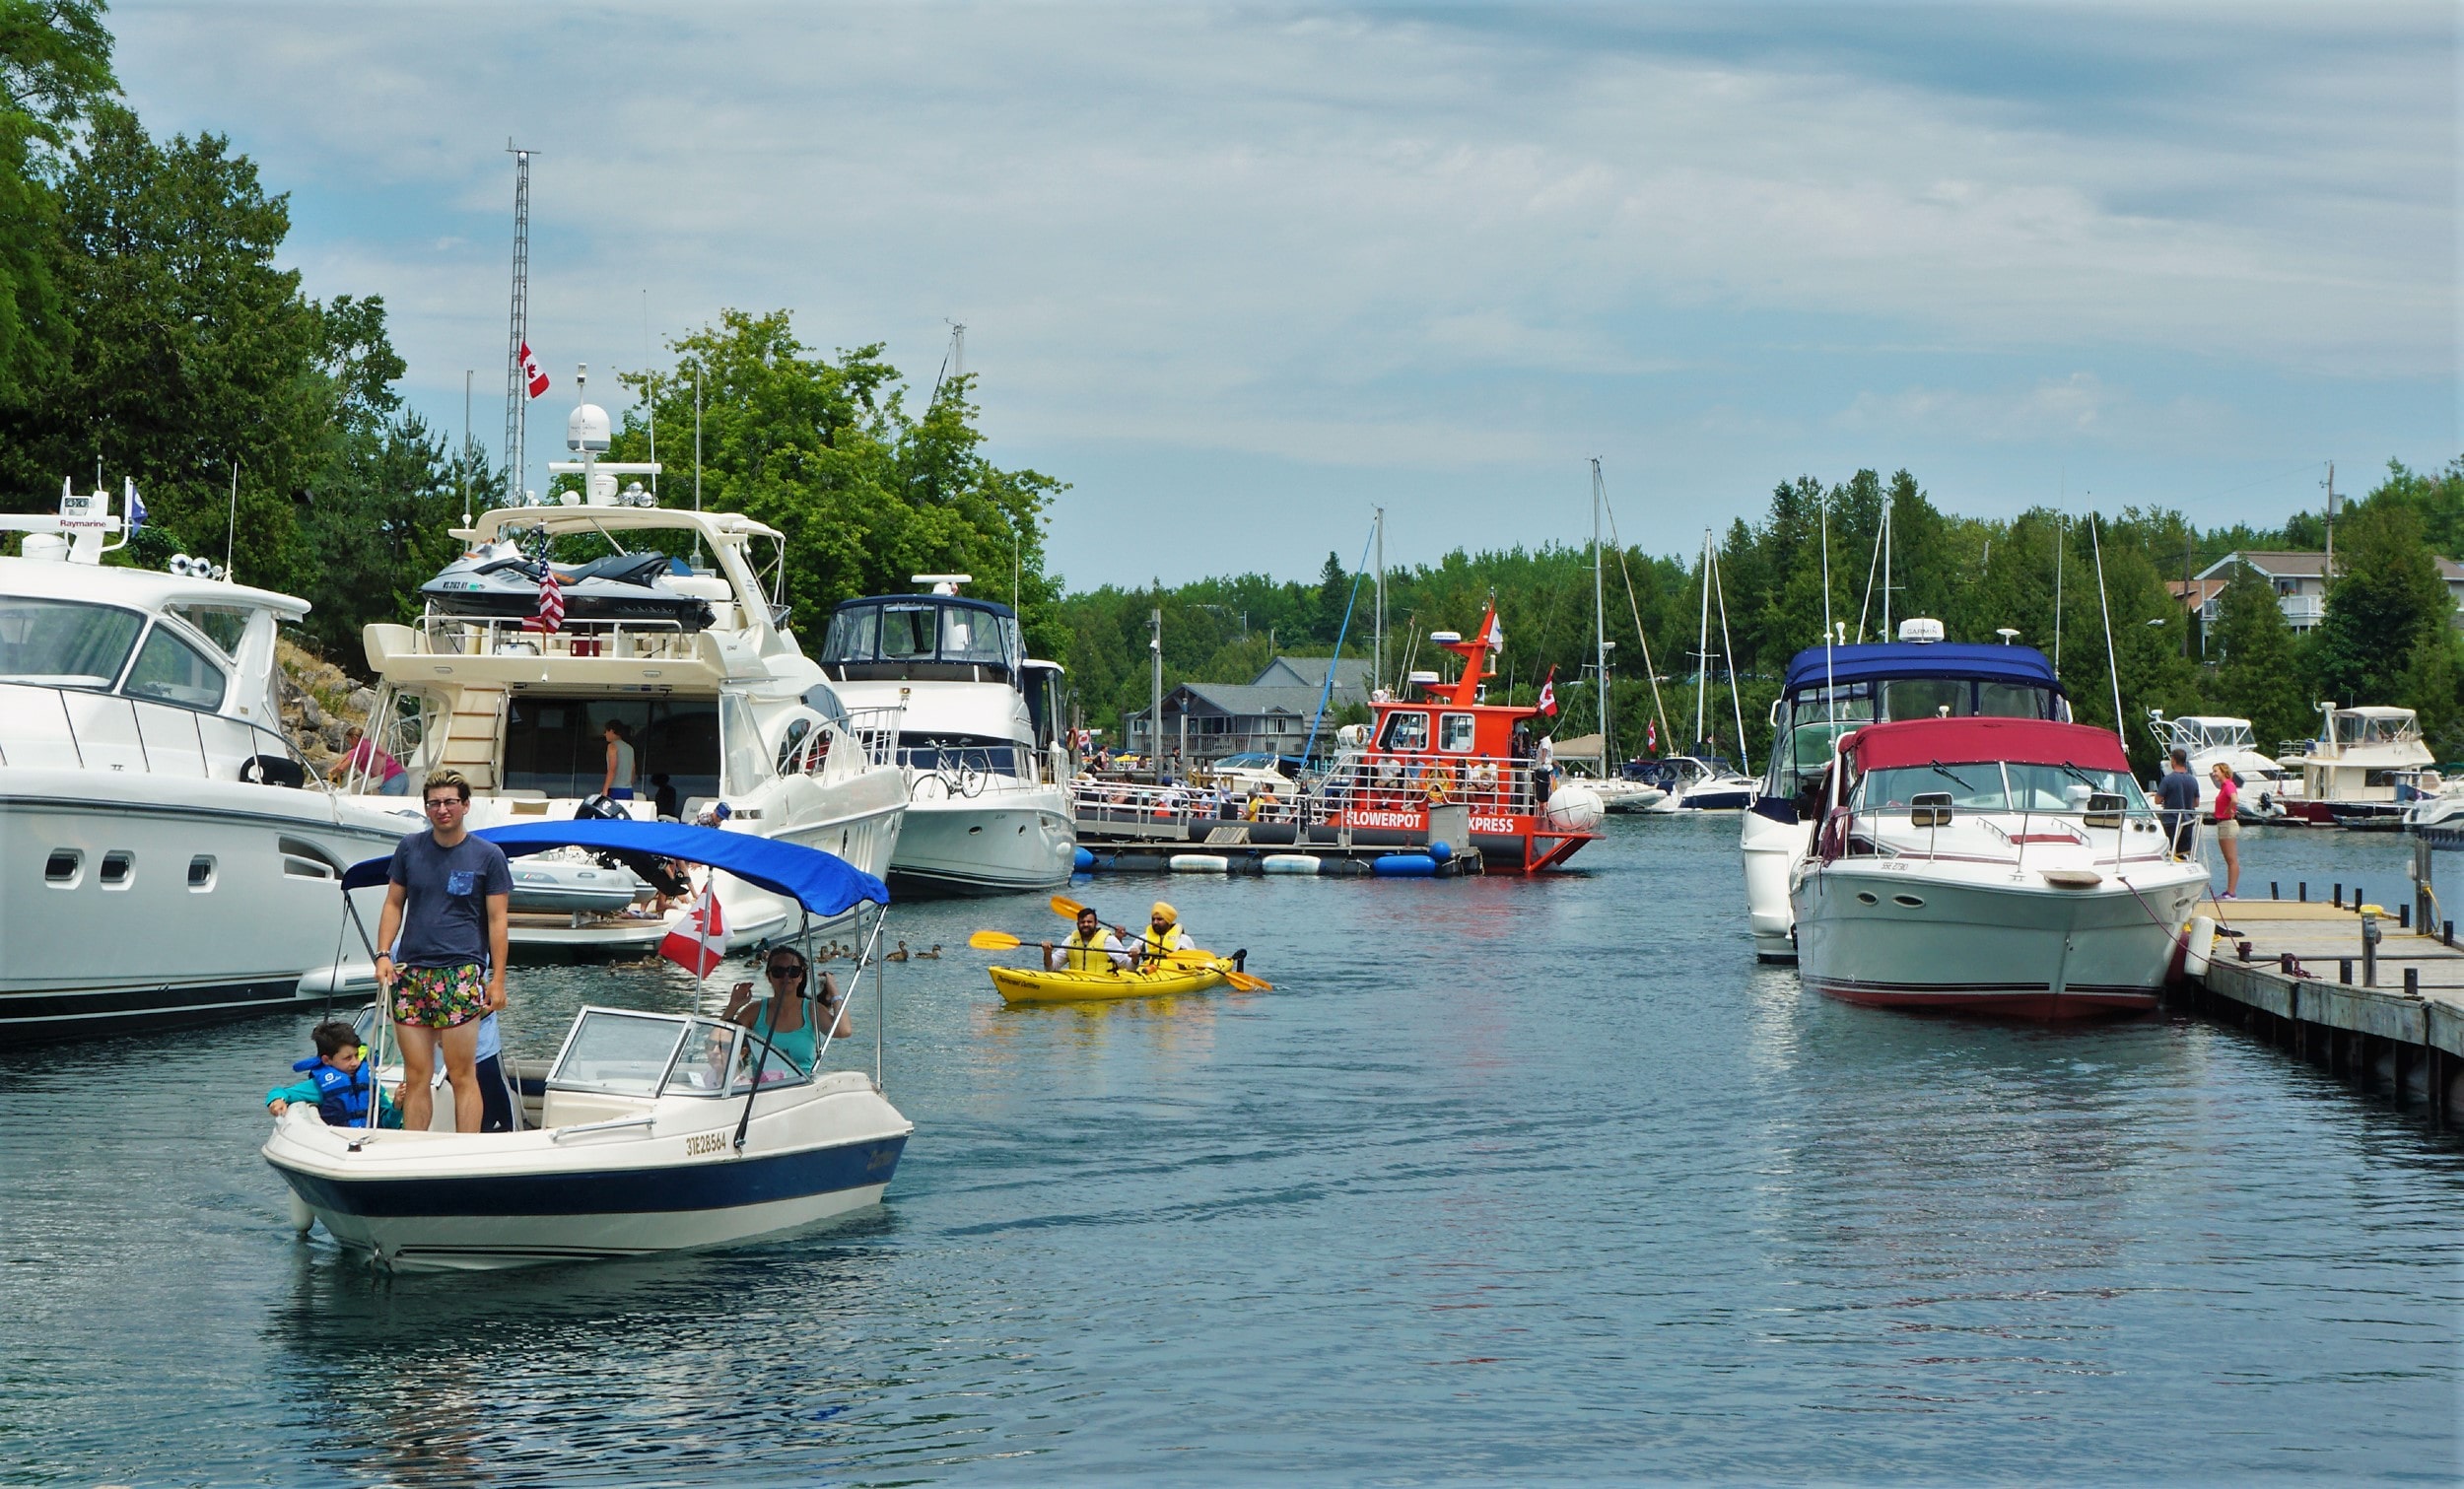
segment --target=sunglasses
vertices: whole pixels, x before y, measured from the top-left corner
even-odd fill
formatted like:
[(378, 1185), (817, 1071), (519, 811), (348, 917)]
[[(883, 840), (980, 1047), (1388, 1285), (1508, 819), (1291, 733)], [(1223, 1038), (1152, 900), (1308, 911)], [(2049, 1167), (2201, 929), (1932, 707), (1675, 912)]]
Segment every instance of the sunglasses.
[(766, 967), (766, 976), (773, 980), (801, 979), (805, 976), (805, 969), (800, 966)]

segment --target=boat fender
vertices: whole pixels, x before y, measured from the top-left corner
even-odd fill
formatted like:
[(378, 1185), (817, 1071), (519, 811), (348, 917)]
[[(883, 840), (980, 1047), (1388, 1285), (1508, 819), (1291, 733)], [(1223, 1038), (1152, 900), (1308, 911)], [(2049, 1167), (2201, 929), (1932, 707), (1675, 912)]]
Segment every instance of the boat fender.
[(1095, 864), (1094, 854), (1084, 846), (1074, 848), (1073, 871), (1082, 873), (1091, 871)]
[(1436, 874), (1437, 861), (1427, 853), (1387, 854), (1374, 860), (1372, 867), (1375, 874), (1384, 877), (1432, 877)]
[(1183, 853), (1171, 855), (1168, 861), (1169, 870), (1176, 873), (1199, 872), (1210, 873), (1228, 873), (1230, 867), (1228, 857), (1212, 854)]
[(314, 1223), (314, 1213), (303, 1198), (295, 1191), (287, 1191), (288, 1218), (296, 1233), (303, 1235), (308, 1234)]
[(1454, 851), (1449, 844), (1443, 840), (1432, 841), (1428, 847), (1428, 855), (1435, 863), (1442, 864), (1448, 862), (1454, 855)]
[(1266, 854), (1260, 862), (1261, 872), (1268, 874), (1287, 874), (1314, 875), (1321, 872), (1321, 861), (1314, 854)]
[(2203, 979), (2209, 971), (2218, 926), (2214, 918), (2206, 915), (2195, 915), (2190, 919), (2185, 939), (2183, 975), (2192, 979)]

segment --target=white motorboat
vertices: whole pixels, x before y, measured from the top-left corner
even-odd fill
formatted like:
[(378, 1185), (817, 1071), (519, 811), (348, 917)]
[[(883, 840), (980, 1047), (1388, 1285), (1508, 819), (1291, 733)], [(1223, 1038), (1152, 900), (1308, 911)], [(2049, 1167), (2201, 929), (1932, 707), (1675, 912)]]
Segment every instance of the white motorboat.
[[(338, 1242), (393, 1269), (487, 1269), (716, 1246), (802, 1226), (879, 1201), (914, 1127), (885, 1097), (876, 1072), (826, 1069), (826, 1036), (809, 1070), (747, 1029), (707, 1017), (583, 1006), (547, 1071), (536, 1124), (506, 1132), (456, 1133), (444, 1100), (440, 1125), (424, 1131), (327, 1125), (311, 1106), (284, 1113), (261, 1152), (293, 1191), (292, 1221), (303, 1233), (319, 1223)], [(701, 861), (798, 906), (801, 933), (877, 907), (860, 940), (877, 951), (884, 886), (830, 854), (743, 835), (662, 823), (584, 821), (496, 829), (488, 835), (513, 854), (565, 844)], [(382, 883), (384, 859), (353, 866), (350, 882)]]
[(2076, 724), (2017, 718), (1926, 718), (1870, 725), (1848, 734), (1829, 778), (1813, 855), (1795, 869), (1792, 897), (1802, 980), (1824, 994), (1863, 1004), (2058, 1018), (2155, 1007), (2194, 905), (2209, 891), (2203, 864), (2175, 858), (2157, 814), (2134, 780), (2116, 736)]
[(1571, 778), (1591, 788), (1600, 798), (1603, 811), (1613, 814), (1633, 814), (1656, 811), (1667, 800), (1669, 792), (1649, 782), (1620, 776), (1596, 777), (1575, 774)]
[[(632, 798), (603, 807), (638, 819), (717, 817), (728, 829), (826, 850), (878, 877), (890, 867), (908, 804), (907, 779), (893, 757), (900, 717), (895, 697), (884, 708), (848, 710), (787, 628), (776, 589), (787, 559), (784, 535), (737, 513), (658, 508), (645, 493), (616, 493), (615, 476), (650, 468), (596, 460), (606, 443), (606, 414), (586, 402), (574, 412), (568, 441), (582, 459), (550, 468), (582, 472), (588, 499), (576, 505), (492, 509), (453, 533), (480, 553), (517, 547), (541, 563), (557, 551), (689, 549), (704, 556), (703, 567), (664, 558), (660, 588), (707, 608), (708, 620), (567, 617), (551, 632), (510, 614), (473, 614), (433, 603), (417, 625), (371, 625), (363, 640), (378, 685), (370, 733), (415, 779), (450, 768), (472, 781), (471, 828), (575, 817), (605, 783), (609, 724), (629, 732), (636, 765)], [(582, 955), (627, 953), (654, 947), (683, 910), (654, 916), (519, 903), (510, 935), (515, 948)], [(749, 945), (787, 924), (793, 908), (775, 896), (721, 882), (728, 944)], [(366, 768), (345, 784), (373, 792), (380, 781)], [(406, 807), (403, 798), (370, 796), (365, 801)]]
[(2177, 747), (2187, 752), (2191, 773), (2199, 783), (2201, 815), (2212, 818), (2218, 792), (2212, 770), (2219, 763), (2230, 770), (2240, 788), (2236, 816), (2244, 822), (2261, 823), (2284, 817), (2304, 792), (2301, 775), (2258, 750), (2249, 719), (2228, 716), (2185, 715), (2168, 719), (2161, 710), (2150, 709), (2150, 729), (2161, 753), (2167, 756)]
[(1741, 832), (1750, 931), (1758, 960), (1793, 961), (1797, 956), (1790, 897), (1794, 871), (1805, 858), (1818, 803), (1806, 793), (1832, 765), (1838, 735), (1873, 722), (1927, 717), (2008, 716), (2062, 721), (2070, 719), (2068, 701), (2048, 659), (2034, 647), (1947, 643), (1939, 621), (1919, 617), (1902, 622), (1899, 642), (1807, 647), (1792, 658), (1770, 717), (1774, 732), (1770, 761)]
[(1077, 847), (1065, 756), (1058, 738), (1060, 666), (1024, 656), (1016, 617), (1007, 606), (959, 595), (966, 575), (916, 575), (929, 593), (859, 598), (837, 606), (822, 647), (821, 665), (851, 708), (903, 709), (897, 750), (911, 800), (888, 876), (904, 893), (974, 894), (1050, 890), (1067, 884)]
[(2322, 715), (2321, 736), (2307, 743), (2304, 753), (2282, 757), (2283, 765), (2299, 771), (2303, 781), (2301, 799), (2287, 804), (2293, 814), (2320, 825), (2362, 825), (2373, 819), (2396, 820), (2403, 810), (2399, 789), (2403, 776), (2433, 765), (2434, 757), (2424, 742), (2414, 710), (2384, 707), (2342, 708), (2331, 702), (2318, 705)]
[(2436, 770), (2426, 768), (2399, 779), (2399, 792), (2403, 798), (2401, 824), (2405, 831), (2425, 832), (2434, 829), (2452, 830), (2464, 826), (2464, 778), (2447, 780)]
[(1758, 783), (1723, 757), (1704, 758), (1678, 755), (1662, 757), (1641, 767), (1649, 775), (1649, 783), (1664, 791), (1672, 810), (1743, 810), (1753, 804)]
[(303, 972), (332, 960), (341, 869), (374, 852), (388, 851), (407, 827), (399, 817), (329, 793), (281, 732), (275, 687), (277, 627), (308, 613), (302, 599), (227, 581), (209, 565), (179, 558), (171, 575), (101, 564), (107, 538), (135, 530), (133, 485), (115, 516), (110, 493), (64, 490), (58, 516), (0, 515), (0, 529), (25, 533), (24, 556), (0, 560), (0, 1045), (246, 1014), (294, 1003)]

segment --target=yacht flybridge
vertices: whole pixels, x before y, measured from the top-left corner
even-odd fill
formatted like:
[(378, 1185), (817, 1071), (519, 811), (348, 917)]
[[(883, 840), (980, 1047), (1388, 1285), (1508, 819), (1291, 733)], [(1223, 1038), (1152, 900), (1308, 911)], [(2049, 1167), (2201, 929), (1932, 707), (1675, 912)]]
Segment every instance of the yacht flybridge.
[(927, 592), (853, 599), (837, 606), (823, 643), (821, 663), (840, 696), (852, 707), (903, 711), (896, 751), (912, 798), (888, 875), (893, 888), (923, 893), (975, 894), (1051, 889), (1065, 885), (1073, 869), (1077, 844), (1059, 726), (1061, 666), (1025, 657), (1015, 614), (1007, 606), (960, 595), (968, 575), (918, 575)]
[[(570, 420), (568, 445), (582, 458), (549, 469), (582, 474), (584, 488), (558, 505), (500, 508), (453, 531), (469, 552), (425, 588), (427, 608), (417, 625), (374, 624), (363, 634), (368, 661), (379, 681), (369, 732), (415, 778), (449, 768), (473, 783), (473, 829), (615, 809), (634, 819), (717, 817), (728, 829), (825, 850), (876, 877), (889, 866), (908, 802), (905, 782), (891, 755), (899, 728), (897, 708), (849, 710), (788, 629), (780, 596), (785, 536), (738, 513), (661, 508), (646, 493), (618, 493), (615, 477), (656, 469), (596, 459), (608, 444), (607, 415), (584, 402)], [(512, 939), (516, 946), (608, 952), (655, 944), (680, 910), (649, 919), (558, 905), (569, 884), (550, 883), (531, 901), (517, 881)], [(722, 878), (720, 896), (729, 945), (748, 944), (781, 928), (793, 908), (780, 896)], [(571, 602), (552, 629), (540, 619), (538, 592), (550, 565), (574, 590), (632, 591), (596, 608)], [(630, 778), (609, 781), (610, 726), (634, 764)], [(348, 785), (373, 794), (382, 781), (365, 765)], [(362, 799), (403, 808), (402, 798), (370, 795)]]
[(2323, 702), (2320, 737), (2307, 743), (2304, 754), (2282, 756), (2282, 764), (2301, 773), (2301, 799), (2288, 803), (2293, 814), (2320, 825), (2354, 825), (2397, 822), (2404, 812), (2404, 778), (2433, 764), (2435, 759), (2424, 741), (2414, 710), (2387, 707), (2345, 707)]
[(109, 492), (63, 492), (57, 516), (0, 515), (0, 531), (24, 532), (22, 557), (0, 558), (0, 1045), (210, 1019), (284, 1006), (299, 997), (302, 973), (331, 964), (342, 869), (391, 846), (405, 829), (401, 819), (326, 792), (280, 730), (275, 692), (277, 627), (308, 613), (305, 600), (228, 581), (214, 565), (175, 558), (171, 575), (101, 564), (143, 519), (132, 484), (117, 514)]

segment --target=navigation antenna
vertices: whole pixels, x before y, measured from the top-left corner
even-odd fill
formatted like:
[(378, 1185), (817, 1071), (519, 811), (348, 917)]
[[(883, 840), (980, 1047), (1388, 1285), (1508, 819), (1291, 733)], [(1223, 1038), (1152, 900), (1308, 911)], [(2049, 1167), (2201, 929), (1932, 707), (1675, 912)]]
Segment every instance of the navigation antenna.
[(515, 156), (516, 173), (508, 354), (505, 452), (507, 463), (507, 507), (521, 506), (526, 459), (526, 415), (529, 398), (520, 351), (526, 339), (528, 251), (527, 238), (529, 151), (514, 146), (509, 136), (508, 152)]

